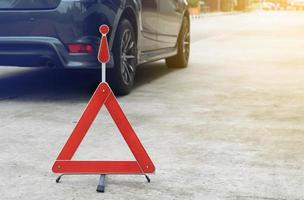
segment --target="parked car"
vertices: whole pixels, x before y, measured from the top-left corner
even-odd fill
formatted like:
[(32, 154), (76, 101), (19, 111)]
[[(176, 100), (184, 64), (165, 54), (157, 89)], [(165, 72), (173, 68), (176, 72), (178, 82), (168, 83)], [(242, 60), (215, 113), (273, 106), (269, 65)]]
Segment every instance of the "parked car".
[(98, 28), (101, 24), (108, 24), (111, 29), (109, 36), (109, 46), (111, 50), (111, 60), (108, 66), (108, 72), (109, 82), (116, 93), (122, 95), (128, 94), (131, 90), (133, 85), (137, 66), (143, 63), (164, 59), (169, 67), (182, 68), (187, 66), (189, 57), (190, 45), (190, 28), (189, 15), (186, 1), (182, 0), (57, 0), (0, 0), (0, 66), (26, 66), (37, 67), (42, 66), (75, 69), (95, 69), (100, 67), (97, 57), (100, 35)]

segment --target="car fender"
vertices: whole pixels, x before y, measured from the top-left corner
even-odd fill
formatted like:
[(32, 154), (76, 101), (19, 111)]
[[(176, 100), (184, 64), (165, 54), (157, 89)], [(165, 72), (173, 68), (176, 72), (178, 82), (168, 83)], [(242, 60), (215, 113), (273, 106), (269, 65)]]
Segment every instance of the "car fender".
[(111, 50), (112, 50), (118, 25), (123, 16), (125, 10), (128, 9), (132, 10), (133, 14), (135, 15), (135, 19), (137, 26), (137, 39), (138, 45), (140, 48), (140, 43), (139, 45), (140, 39), (139, 41), (141, 30), (141, 23), (140, 14), (139, 14), (141, 11), (141, 4), (140, 0), (122, 0), (121, 3), (120, 7), (119, 7), (114, 21), (112, 27), (111, 36), (109, 40), (109, 46)]

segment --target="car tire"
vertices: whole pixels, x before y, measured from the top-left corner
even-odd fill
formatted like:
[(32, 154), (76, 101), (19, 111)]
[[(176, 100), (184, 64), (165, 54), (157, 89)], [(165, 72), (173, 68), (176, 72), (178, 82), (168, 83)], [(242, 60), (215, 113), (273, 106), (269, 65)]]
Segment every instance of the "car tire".
[(109, 71), (109, 78), (110, 76), (109, 82), (113, 90), (116, 95), (126, 95), (130, 93), (133, 87), (134, 83), (136, 69), (137, 61), (137, 42), (135, 33), (134, 28), (130, 21), (126, 19), (122, 19), (119, 24), (116, 33), (113, 48), (114, 68)]
[(166, 58), (166, 63), (169, 68), (186, 68), (188, 65), (189, 58), (190, 52), (190, 21), (188, 17), (184, 17), (183, 24), (181, 29), (179, 35), (177, 43), (177, 48), (178, 54), (172, 57)]

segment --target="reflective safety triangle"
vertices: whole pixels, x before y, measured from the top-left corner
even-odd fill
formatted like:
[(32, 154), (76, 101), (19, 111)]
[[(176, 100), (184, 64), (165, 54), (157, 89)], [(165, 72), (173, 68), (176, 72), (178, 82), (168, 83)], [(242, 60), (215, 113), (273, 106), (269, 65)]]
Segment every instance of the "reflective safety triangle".
[[(98, 87), (73, 131), (54, 164), (52, 169), (54, 173), (73, 174), (140, 174), (155, 173), (155, 167), (149, 156), (123, 112), (119, 104), (112, 91), (107, 83), (101, 83)], [(88, 131), (100, 110), (104, 104), (114, 121), (120, 132), (134, 156), (136, 160), (134, 161), (74, 161), (72, 158)]]

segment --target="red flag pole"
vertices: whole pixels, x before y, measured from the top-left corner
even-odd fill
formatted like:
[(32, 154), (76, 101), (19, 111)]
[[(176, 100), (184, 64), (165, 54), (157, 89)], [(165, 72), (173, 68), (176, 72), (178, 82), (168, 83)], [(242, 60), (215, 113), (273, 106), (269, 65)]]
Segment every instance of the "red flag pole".
[[(101, 70), (101, 82), (104, 83), (106, 82), (106, 64), (109, 60), (110, 56), (109, 55), (109, 50), (108, 46), (107, 35), (109, 31), (109, 27), (106, 25), (102, 25), (99, 27), (99, 31), (102, 35), (102, 38), (101, 38), (99, 50), (98, 55), (98, 59), (101, 64), (102, 69)], [(105, 190), (105, 183), (106, 175), (101, 173), (98, 185), (96, 190), (98, 191), (96, 192), (104, 192)]]
[(109, 48), (108, 46), (107, 35), (109, 31), (109, 27), (106, 25), (101, 25), (99, 29), (99, 31), (102, 35), (101, 42), (100, 41), (100, 46), (98, 54), (98, 59), (99, 61), (102, 65), (101, 76), (101, 80), (102, 82), (106, 82), (106, 65), (108, 61), (109, 63), (110, 57)]

